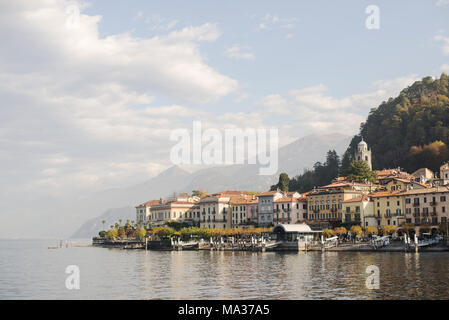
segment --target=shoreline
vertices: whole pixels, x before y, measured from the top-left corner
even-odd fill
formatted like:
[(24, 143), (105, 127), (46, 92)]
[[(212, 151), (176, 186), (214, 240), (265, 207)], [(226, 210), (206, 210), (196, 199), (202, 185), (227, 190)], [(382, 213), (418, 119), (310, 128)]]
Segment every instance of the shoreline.
[[(198, 251), (202, 250), (211, 251), (238, 251), (261, 252), (306, 252), (310, 251), (315, 252), (393, 252), (414, 253), (416, 252), (414, 247), (405, 248), (403, 244), (393, 244), (375, 249), (368, 244), (364, 243), (360, 244), (342, 244), (338, 246), (329, 248), (324, 248), (316, 245), (312, 247), (302, 246), (297, 243), (288, 243), (280, 244), (276, 247), (255, 246), (247, 245), (232, 246), (225, 244), (217, 246), (208, 242), (187, 243), (182, 245), (172, 245), (165, 241), (152, 241), (144, 242), (133, 239), (127, 240), (122, 240), (98, 239), (92, 239), (92, 246), (94, 247), (123, 249), (128, 250), (172, 251)], [(417, 252), (449, 252), (449, 246), (442, 244), (425, 247), (420, 247)]]

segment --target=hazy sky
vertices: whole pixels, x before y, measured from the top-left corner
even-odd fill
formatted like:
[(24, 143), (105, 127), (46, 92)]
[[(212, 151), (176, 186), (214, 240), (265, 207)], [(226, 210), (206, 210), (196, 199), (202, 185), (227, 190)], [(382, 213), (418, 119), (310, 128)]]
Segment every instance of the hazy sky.
[[(0, 0), (0, 99), (0, 235), (17, 235), (28, 214), (39, 214), (42, 205), (49, 206), (53, 200), (106, 188), (124, 186), (143, 181), (169, 167), (170, 131), (177, 128), (191, 128), (193, 120), (201, 120), (205, 126), (221, 129), (231, 127), (278, 127), (283, 145), (307, 134), (337, 132), (354, 135), (370, 109), (424, 75), (439, 76), (442, 71), (449, 71), (449, 0), (395, 1), (198, 1), (128, 1)], [(365, 25), (367, 6), (375, 4), (380, 8), (380, 29), (368, 30)]]

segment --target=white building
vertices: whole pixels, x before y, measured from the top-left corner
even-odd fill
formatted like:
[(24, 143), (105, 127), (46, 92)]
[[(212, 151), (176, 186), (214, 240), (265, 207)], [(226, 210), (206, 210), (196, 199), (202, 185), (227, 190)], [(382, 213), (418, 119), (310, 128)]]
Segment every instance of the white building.
[(371, 150), (368, 149), (368, 146), (366, 142), (365, 142), (362, 137), (362, 141), (358, 143), (357, 149), (355, 153), (355, 161), (366, 161), (368, 164), (371, 170), (372, 170), (372, 161)]

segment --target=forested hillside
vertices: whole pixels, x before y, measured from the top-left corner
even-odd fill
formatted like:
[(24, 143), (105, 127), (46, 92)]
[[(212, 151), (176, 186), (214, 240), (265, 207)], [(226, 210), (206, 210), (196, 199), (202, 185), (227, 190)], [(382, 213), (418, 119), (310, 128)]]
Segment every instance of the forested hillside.
[(412, 172), (419, 168), (426, 167), (436, 172), (441, 163), (449, 160), (449, 153), (447, 145), (449, 144), (449, 77), (444, 72), (438, 80), (431, 77), (426, 77), (400, 92), (399, 96), (382, 103), (379, 107), (371, 109), (367, 121), (361, 124), (360, 134), (353, 138), (342, 160), (343, 170), (349, 167), (355, 149), (362, 136), (372, 150), (373, 158), (373, 169), (378, 169), (400, 167)]

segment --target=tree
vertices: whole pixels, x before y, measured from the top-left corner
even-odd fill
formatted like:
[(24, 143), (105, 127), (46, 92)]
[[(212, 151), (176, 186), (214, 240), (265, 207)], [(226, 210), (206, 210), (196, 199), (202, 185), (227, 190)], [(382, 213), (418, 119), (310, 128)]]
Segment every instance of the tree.
[(141, 240), (145, 238), (147, 232), (145, 228), (142, 227), (140, 228), (136, 231), (136, 236)]
[(196, 196), (200, 198), (203, 198), (208, 195), (208, 194), (207, 190), (200, 189), (198, 190), (193, 190), (192, 192), (192, 196)]
[(99, 233), (99, 237), (104, 238), (106, 237), (107, 233), (106, 231), (100, 231)]
[[(449, 76), (443, 72), (438, 80), (428, 77), (414, 83), (400, 92), (398, 96), (383, 102), (376, 108), (372, 108), (365, 122), (361, 123), (359, 135), (354, 136), (343, 157), (343, 169), (347, 171), (362, 135), (372, 151), (373, 157), (373, 168), (377, 169), (402, 167), (410, 173), (420, 168), (426, 167), (435, 171), (435, 160), (441, 161), (444, 157), (438, 159), (439, 155), (435, 158), (419, 151), (417, 155), (410, 149), (414, 146), (418, 148), (439, 140), (449, 146)], [(417, 156), (422, 158), (418, 161)], [(437, 154), (441, 154), (438, 150)]]
[(354, 161), (352, 162), (351, 162), (350, 166), (346, 173), (346, 176), (348, 180), (361, 183), (365, 183), (369, 182), (374, 183), (376, 182), (376, 175), (369, 167), (368, 163), (364, 161)]
[(413, 146), (410, 148), (409, 155), (407, 159), (408, 163), (407, 165), (411, 167), (420, 167), (424, 162), (428, 168), (433, 171), (439, 171), (441, 164), (449, 160), (449, 150), (445, 143), (441, 141), (434, 141), (434, 142), (427, 144), (423, 146)]
[(125, 229), (124, 227), (119, 227), (118, 230), (118, 237), (122, 239), (126, 238), (126, 234)]
[(105, 225), (106, 221), (104, 220), (102, 220), (103, 230), (105, 229)]
[(350, 228), (351, 235), (352, 234), (356, 236), (361, 236), (363, 232), (361, 227), (357, 225), (355, 225)]
[(106, 237), (110, 239), (114, 239), (118, 237), (118, 230), (116, 229), (111, 229), (107, 231)]
[(344, 227), (338, 227), (334, 229), (335, 234), (339, 236), (340, 237), (346, 234), (347, 234), (347, 229)]
[(382, 231), (383, 235), (391, 235), (395, 232), (397, 228), (395, 226), (391, 225), (386, 225), (382, 227)]
[(374, 226), (367, 226), (365, 229), (365, 234), (368, 236), (377, 235), (378, 233), (378, 228)]
[(174, 220), (170, 220), (170, 221), (165, 222), (165, 225), (169, 227), (174, 229), (176, 231), (182, 230), (181, 229), (189, 226), (186, 222), (182, 222)]
[(329, 228), (324, 228), (322, 231), (324, 237), (327, 238), (334, 236), (335, 233), (334, 230), (328, 229)]
[(280, 189), (281, 191), (288, 192), (289, 190), (289, 186), (290, 180), (287, 173), (281, 173), (279, 177), (279, 180), (277, 184), (272, 186), (271, 185), (271, 190), (273, 190)]
[(172, 228), (168, 227), (157, 227), (152, 230), (153, 234), (154, 234), (161, 238), (167, 237), (171, 237), (175, 232), (176, 231)]

